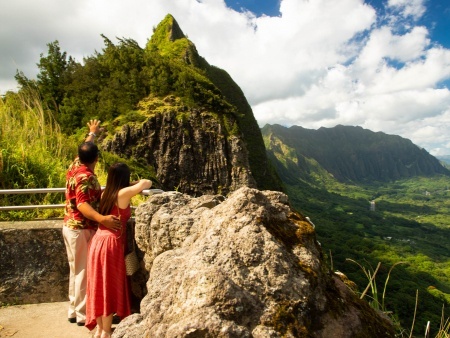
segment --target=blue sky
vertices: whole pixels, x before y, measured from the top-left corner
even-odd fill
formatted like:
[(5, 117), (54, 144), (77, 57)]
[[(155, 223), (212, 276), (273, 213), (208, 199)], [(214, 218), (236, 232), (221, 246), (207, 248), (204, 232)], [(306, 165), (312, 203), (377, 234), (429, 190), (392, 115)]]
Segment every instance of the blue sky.
[[(422, 25), (427, 27), (431, 41), (439, 44), (446, 48), (450, 48), (450, 1), (434, 0), (422, 1), (426, 8), (425, 13), (417, 20), (417, 24)], [(244, 1), (246, 0), (235, 1), (227, 0), (225, 2), (228, 7), (238, 12), (242, 12), (249, 11), (259, 17), (264, 15), (273, 17), (280, 16), (280, 8), (281, 0), (267, 0), (263, 1), (253, 0)], [(365, 2), (373, 7), (377, 12), (380, 22), (383, 22), (383, 19), (389, 11), (395, 11), (395, 9), (386, 9), (387, 0), (383, 1), (379, 0), (366, 0)], [(439, 82), (438, 86), (450, 88), (450, 79)], [(399, 63), (397, 66), (401, 66)]]
[[(427, 11), (419, 21), (419, 23), (428, 27), (431, 39), (438, 42), (447, 48), (450, 48), (450, 2), (445, 0), (429, 0), (424, 2), (427, 7)], [(247, 10), (252, 12), (257, 16), (267, 15), (268, 16), (280, 16), (280, 0), (247, 0), (233, 1), (227, 0), (225, 2), (227, 6), (239, 12)], [(375, 0), (367, 0), (366, 3), (374, 7), (381, 16), (385, 13), (384, 3), (387, 1)]]
[(258, 16), (265, 15), (272, 16), (276, 16), (280, 15), (280, 0), (271, 1), (273, 0), (260, 1), (262, 0), (250, 0), (248, 1), (225, 1), (226, 4), (231, 8), (239, 12), (239, 11), (248, 10), (252, 12)]
[(199, 52), (209, 63), (227, 71), (244, 92), (261, 127), (267, 123), (287, 126), (296, 125), (312, 129), (341, 125), (352, 125), (405, 137), (434, 155), (450, 155), (450, 0), (256, 0), (251, 1), (197, 0), (170, 1), (164, 0), (79, 0), (71, 2), (56, 0), (16, 0), (3, 2), (0, 14), (0, 93), (17, 88), (14, 77), (17, 68), (31, 78), (36, 77), (40, 53), (47, 53), (47, 43), (58, 40), (62, 50), (80, 62), (104, 47), (102, 33), (114, 42), (116, 37), (135, 39), (143, 48), (151, 35), (154, 27), (169, 13), (173, 15), (183, 31), (196, 46)]

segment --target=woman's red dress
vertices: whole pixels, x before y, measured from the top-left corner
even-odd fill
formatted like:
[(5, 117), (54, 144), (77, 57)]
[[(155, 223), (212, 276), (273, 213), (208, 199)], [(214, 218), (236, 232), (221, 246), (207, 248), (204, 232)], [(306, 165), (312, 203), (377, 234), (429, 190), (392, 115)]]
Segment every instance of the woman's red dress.
[(85, 325), (89, 330), (93, 330), (97, 326), (96, 318), (102, 316), (107, 316), (114, 313), (122, 319), (131, 314), (128, 284), (126, 273), (124, 255), (124, 249), (126, 241), (126, 230), (127, 222), (131, 215), (130, 205), (125, 209), (120, 209), (115, 205), (110, 213), (114, 215), (120, 215), (122, 226), (122, 231), (113, 231), (100, 224), (96, 233), (93, 237), (89, 245), (87, 269), (87, 281), (86, 320)]

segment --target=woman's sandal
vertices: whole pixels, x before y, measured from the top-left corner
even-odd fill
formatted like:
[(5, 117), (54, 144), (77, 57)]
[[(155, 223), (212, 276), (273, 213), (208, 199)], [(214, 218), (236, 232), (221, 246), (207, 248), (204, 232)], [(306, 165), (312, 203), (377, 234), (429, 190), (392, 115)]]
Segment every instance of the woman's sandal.
[(102, 338), (111, 338), (111, 336), (112, 332), (109, 332), (103, 331), (101, 337)]
[(101, 338), (102, 334), (101, 330), (98, 328), (97, 329), (95, 335), (94, 334), (93, 338)]

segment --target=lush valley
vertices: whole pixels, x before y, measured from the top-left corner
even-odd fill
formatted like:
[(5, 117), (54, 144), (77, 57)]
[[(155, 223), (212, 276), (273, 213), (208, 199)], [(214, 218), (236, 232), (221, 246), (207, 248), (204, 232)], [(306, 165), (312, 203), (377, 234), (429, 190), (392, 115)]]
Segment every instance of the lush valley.
[[(362, 293), (369, 281), (361, 266), (373, 273), (380, 261), (381, 265), (375, 279), (378, 291), (376, 298), (382, 303), (381, 295), (390, 269), (395, 265), (391, 272), (384, 299), (385, 310), (395, 314), (404, 328), (410, 327), (414, 317), (416, 294), (418, 289), (418, 304), (415, 333), (422, 333), (427, 321), (431, 321), (433, 329), (437, 331), (440, 324), (442, 307), (448, 308), (450, 304), (450, 244), (448, 240), (450, 233), (450, 176), (440, 173), (427, 172), (428, 176), (418, 176), (374, 182), (355, 182), (341, 176), (343, 182), (339, 181), (319, 164), (320, 157), (314, 154), (326, 153), (330, 147), (325, 143), (309, 147), (310, 155), (306, 156), (300, 143), (292, 134), (284, 133), (288, 128), (274, 129), (266, 126), (263, 132), (269, 156), (275, 164), (293, 206), (310, 218), (316, 226), (316, 232), (329, 261), (335, 270), (340, 270), (356, 283)], [(350, 150), (335, 138), (331, 143), (337, 157), (349, 158), (343, 155)], [(365, 151), (367, 157), (373, 147), (368, 143)], [(314, 144), (306, 136), (303, 142)], [(365, 144), (359, 141), (358, 148), (363, 149)], [(375, 202), (375, 209), (371, 211), (371, 201)], [(338, 148), (347, 148), (344, 152), (335, 151)], [(429, 155), (424, 154), (425, 161), (430, 161)], [(370, 137), (372, 132), (366, 131), (366, 137)], [(383, 143), (390, 141), (384, 138)], [(416, 161), (421, 165), (418, 156)]]

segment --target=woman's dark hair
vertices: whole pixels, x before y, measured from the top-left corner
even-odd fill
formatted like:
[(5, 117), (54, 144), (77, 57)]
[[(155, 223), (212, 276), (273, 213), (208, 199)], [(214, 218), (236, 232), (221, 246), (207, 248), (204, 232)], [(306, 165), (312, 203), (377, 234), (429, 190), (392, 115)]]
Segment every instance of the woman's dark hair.
[(116, 163), (111, 165), (108, 171), (106, 186), (101, 198), (100, 203), (99, 209), (99, 213), (103, 215), (108, 215), (111, 211), (117, 201), (118, 193), (120, 189), (130, 186), (130, 169), (126, 164), (122, 163)]
[(94, 163), (97, 158), (99, 154), (99, 151), (97, 145), (91, 142), (83, 142), (78, 148), (78, 156), (81, 163), (86, 164), (90, 164)]

